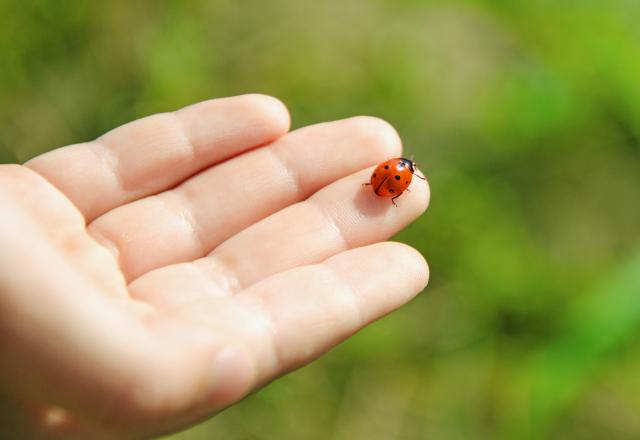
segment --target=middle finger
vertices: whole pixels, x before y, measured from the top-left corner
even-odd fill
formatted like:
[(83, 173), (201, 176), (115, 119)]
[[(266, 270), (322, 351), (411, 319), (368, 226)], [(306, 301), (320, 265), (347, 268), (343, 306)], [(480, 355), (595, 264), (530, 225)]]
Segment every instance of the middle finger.
[(402, 144), (395, 130), (387, 123), (377, 118), (356, 117), (349, 119), (310, 126), (291, 132), (269, 145), (241, 155), (209, 169), (187, 180), (175, 188), (119, 207), (98, 218), (89, 225), (89, 230), (94, 237), (115, 252), (126, 280), (130, 281), (153, 269), (175, 263), (193, 260), (206, 255), (220, 243), (261, 219), (291, 204), (304, 199), (322, 187), (342, 177), (391, 157), (399, 156)]

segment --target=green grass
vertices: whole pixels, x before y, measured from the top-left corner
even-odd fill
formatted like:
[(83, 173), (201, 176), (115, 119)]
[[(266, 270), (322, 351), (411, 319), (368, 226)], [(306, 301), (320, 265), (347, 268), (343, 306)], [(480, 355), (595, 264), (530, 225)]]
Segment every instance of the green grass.
[(625, 439), (640, 438), (640, 346), (637, 341), (640, 319), (640, 29), (637, 25), (640, 3), (633, 0), (594, 1), (404, 0), (299, 2), (295, 0), (158, 2), (14, 2), (0, 0), (0, 162), (22, 161), (56, 146), (88, 140), (128, 120), (212, 97), (251, 92), (274, 94), (290, 106), (294, 127), (359, 114), (371, 114), (390, 120), (402, 134), (407, 155), (413, 154), (429, 178), (433, 195), (430, 211), (396, 238), (419, 248), (431, 262), (431, 287), (404, 309), (375, 324), (319, 361), (273, 384), (208, 422), (174, 438), (277, 439), (491, 439), (498, 438)]

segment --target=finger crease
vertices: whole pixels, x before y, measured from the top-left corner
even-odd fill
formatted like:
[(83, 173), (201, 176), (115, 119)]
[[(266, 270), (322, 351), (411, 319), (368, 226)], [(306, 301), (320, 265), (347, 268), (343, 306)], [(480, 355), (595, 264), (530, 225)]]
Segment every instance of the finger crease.
[(267, 371), (271, 370), (272, 371), (277, 369), (281, 366), (286, 364), (286, 360), (276, 340), (277, 338), (277, 327), (273, 315), (267, 306), (266, 306), (264, 298), (260, 295), (255, 295), (250, 297), (254, 306), (255, 310), (263, 319), (261, 326), (266, 331), (261, 334), (268, 339), (269, 346), (272, 356), (271, 360), (273, 364), (270, 366), (265, 366), (264, 370)]
[(119, 268), (122, 270), (123, 266), (121, 263), (121, 254), (120, 249), (117, 245), (115, 241), (106, 236), (100, 229), (93, 227), (88, 226), (87, 230), (92, 238), (100, 245), (104, 248), (108, 250), (114, 257)]
[[(198, 248), (198, 256), (204, 256), (207, 252), (203, 235), (198, 223), (189, 207), (190, 204), (187, 198), (178, 191), (171, 191), (160, 194), (156, 196), (159, 199), (166, 211), (175, 216), (179, 217), (188, 230)], [(166, 199), (170, 195), (177, 198), (177, 207), (172, 206)]]
[(112, 175), (113, 179), (121, 193), (126, 193), (126, 187), (124, 178), (120, 170), (118, 159), (111, 149), (108, 143), (105, 142), (102, 136), (89, 143), (91, 145), (90, 150), (97, 158), (102, 167), (108, 174)]
[(304, 201), (318, 211), (328, 226), (328, 228), (334, 231), (337, 238), (339, 240), (343, 250), (347, 250), (352, 248), (351, 244), (347, 238), (346, 234), (340, 226), (333, 215), (319, 202), (311, 198)]
[(192, 160), (196, 160), (197, 156), (197, 149), (194, 144), (189, 134), (186, 126), (184, 122), (180, 116), (176, 112), (172, 112), (168, 114), (173, 118), (174, 122), (177, 126), (176, 131), (182, 138), (182, 142), (188, 149), (188, 154)]
[[(208, 281), (215, 284), (216, 282), (220, 285), (219, 280), (224, 280), (221, 287), (230, 293), (230, 295), (234, 295), (244, 289), (244, 288), (236, 272), (227, 265), (222, 262), (215, 254), (211, 254), (204, 259), (198, 261), (206, 261), (207, 266), (211, 266), (211, 270), (208, 270), (197, 265), (198, 268)], [(211, 275), (216, 272), (216, 277)]]
[(272, 155), (281, 167), (290, 182), (292, 189), (293, 187), (294, 196), (302, 196), (302, 187), (301, 180), (299, 174), (294, 171), (294, 167), (289, 166), (287, 162), (277, 150), (273, 148), (267, 148), (266, 150)]
[[(205, 282), (209, 289), (206, 293), (212, 297), (217, 297), (221, 296), (228, 297), (234, 295), (236, 291), (235, 285), (238, 284), (234, 275), (236, 275), (225, 272), (224, 276), (213, 276), (211, 271), (194, 262), (189, 263), (189, 265), (198, 276)], [(211, 262), (207, 260), (207, 264), (211, 264)], [(224, 295), (219, 295), (221, 291)], [(217, 264), (216, 267), (220, 267)]]

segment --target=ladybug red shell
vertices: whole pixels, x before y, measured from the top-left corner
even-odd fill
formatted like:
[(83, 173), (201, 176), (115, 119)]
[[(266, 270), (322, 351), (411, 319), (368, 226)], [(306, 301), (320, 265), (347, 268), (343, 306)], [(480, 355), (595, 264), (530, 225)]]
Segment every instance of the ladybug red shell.
[[(392, 197), (392, 203), (397, 206), (394, 200), (406, 191), (411, 183), (413, 175), (416, 173), (416, 164), (411, 160), (401, 157), (388, 160), (378, 165), (372, 173), (370, 183), (366, 184), (372, 186), (375, 194), (382, 197)], [(425, 179), (419, 175), (416, 174), (418, 178)]]

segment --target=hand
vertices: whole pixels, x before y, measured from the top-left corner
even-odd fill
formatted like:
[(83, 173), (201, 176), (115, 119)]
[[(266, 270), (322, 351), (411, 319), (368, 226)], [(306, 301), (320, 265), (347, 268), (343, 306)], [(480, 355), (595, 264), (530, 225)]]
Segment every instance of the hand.
[(420, 253), (399, 243), (382, 242), (420, 215), (428, 204), (428, 185), (418, 179), (398, 201), (398, 208), (360, 184), (369, 180), (372, 165), (400, 154), (400, 139), (388, 124), (372, 117), (359, 117), (306, 127), (287, 134), (290, 118), (278, 100), (256, 94), (202, 102), (171, 113), (154, 115), (117, 128), (92, 142), (69, 146), (41, 155), (24, 165), (0, 165), (0, 351), (0, 384), (5, 391), (4, 417), (12, 416), (11, 432), (28, 432), (30, 437), (121, 438), (151, 436), (182, 428), (216, 413), (272, 379), (309, 362), (368, 323), (402, 305), (425, 287), (429, 271)]

